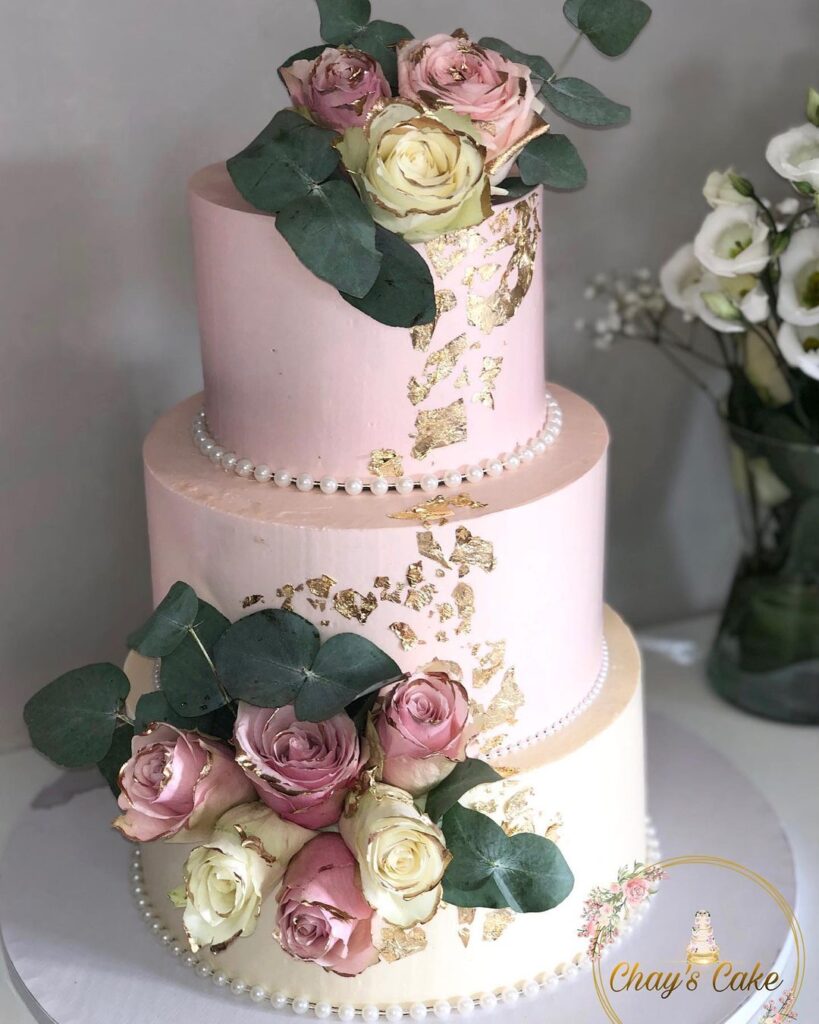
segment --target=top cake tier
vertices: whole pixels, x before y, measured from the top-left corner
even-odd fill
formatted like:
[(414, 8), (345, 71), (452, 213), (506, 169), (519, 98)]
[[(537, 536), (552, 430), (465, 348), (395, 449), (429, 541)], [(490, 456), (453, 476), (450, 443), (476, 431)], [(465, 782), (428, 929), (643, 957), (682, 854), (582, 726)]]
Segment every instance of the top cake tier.
[(436, 476), (486, 463), (531, 441), (545, 423), (545, 324), (540, 195), (535, 194), (502, 205), (481, 226), (451, 233), (418, 248), (432, 268), (439, 314), (435, 324), (409, 330), (384, 326), (359, 312), (301, 265), (277, 230), (274, 218), (251, 208), (236, 191), (223, 164), (198, 171), (189, 184), (208, 429), (220, 446), (272, 469), (336, 480)]

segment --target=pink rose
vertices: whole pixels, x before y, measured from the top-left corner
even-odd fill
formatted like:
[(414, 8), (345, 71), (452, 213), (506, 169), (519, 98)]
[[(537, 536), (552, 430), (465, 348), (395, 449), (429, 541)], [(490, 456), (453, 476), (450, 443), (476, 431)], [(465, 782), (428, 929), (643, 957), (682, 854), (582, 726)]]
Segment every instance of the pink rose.
[(370, 55), (354, 49), (328, 48), (314, 60), (298, 60), (288, 67), (281, 68), (280, 72), (295, 107), (306, 109), (317, 123), (334, 130), (343, 131), (347, 128), (364, 124), (373, 107), (383, 99), (390, 97), (390, 87), (379, 64)]
[(355, 786), (367, 756), (367, 750), (362, 748), (354, 723), (344, 712), (320, 723), (297, 722), (292, 705), (278, 709), (264, 709), (240, 702), (234, 732), (238, 763), (248, 775), (260, 798), (283, 818), (314, 830), (335, 823), (340, 816), (346, 793)]
[(642, 877), (637, 877), (628, 880), (625, 885), (625, 889), (626, 901), (629, 906), (635, 906), (643, 902), (649, 896), (649, 887), (646, 881)]
[(372, 941), (373, 911), (362, 895), (357, 874), (357, 862), (338, 833), (324, 833), (309, 841), (291, 861), (285, 874), (279, 895), (278, 926), (282, 948), (293, 957), (312, 962), (337, 974), (350, 976), (358, 974), (378, 961), (379, 955)]
[(446, 106), (472, 119), (480, 130), (487, 153), (487, 169), (494, 184), (503, 179), (520, 149), (530, 138), (530, 132), (546, 129), (538, 115), (544, 105), (537, 98), (531, 79), (531, 70), (526, 66), (512, 62), (498, 52), (481, 47), (460, 32), (456, 35), (436, 34), (423, 41), (414, 40), (398, 45), (398, 74), (400, 95), (429, 107)]
[(179, 842), (192, 843), (207, 840), (217, 819), (228, 810), (253, 798), (253, 788), (235, 762), (233, 752), (226, 744), (194, 732), (181, 730), (163, 722), (132, 738), (132, 757), (121, 768), (119, 806), (124, 813), (112, 823), (129, 840), (140, 842), (174, 838)]
[(371, 713), (369, 733), (383, 781), (417, 796), (429, 790), (453, 770), (457, 762), (464, 760), (467, 738), (466, 727), (469, 715), (468, 697), (462, 685), (451, 673), (457, 674), (457, 667), (448, 663), (437, 662), (401, 681), (381, 690)]

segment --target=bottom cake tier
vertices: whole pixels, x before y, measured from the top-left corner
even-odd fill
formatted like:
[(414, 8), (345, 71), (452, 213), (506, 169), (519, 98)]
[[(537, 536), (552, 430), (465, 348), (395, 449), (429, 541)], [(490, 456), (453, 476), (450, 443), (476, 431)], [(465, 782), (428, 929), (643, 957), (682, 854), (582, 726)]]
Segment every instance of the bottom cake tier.
[[(645, 860), (646, 840), (642, 689), (639, 653), (630, 631), (616, 614), (607, 609), (605, 623), (610, 659), (609, 673), (598, 698), (586, 712), (543, 740), (495, 763), (505, 779), (471, 791), (463, 801), (492, 816), (510, 835), (527, 830), (545, 834), (558, 844), (576, 876), (573, 892), (561, 905), (543, 914), (514, 914), (511, 910), (465, 909), (442, 904), (431, 922), (406, 930), (386, 926), (379, 935), (380, 962), (357, 977), (343, 977), (286, 955), (275, 938), (275, 899), (264, 902), (255, 932), (216, 954), (201, 949), (199, 956), (200, 971), (262, 998), (271, 996), (275, 1005), (342, 1009), (341, 1017), (350, 1017), (353, 1008), (366, 1009), (365, 1019), (374, 1018), (377, 1010), (389, 1010), (388, 1017), (426, 1007), (477, 1000), (492, 1004), (493, 996), (531, 990), (552, 975), (566, 973), (585, 958), (589, 939), (580, 936), (584, 901), (595, 886), (607, 888), (618, 880), (618, 872)], [(173, 907), (166, 894), (179, 886), (190, 846), (162, 843), (145, 846), (142, 856), (145, 889), (161, 922), (177, 937), (183, 937), (182, 911)], [(152, 686), (151, 662), (132, 659), (127, 667), (136, 693)]]

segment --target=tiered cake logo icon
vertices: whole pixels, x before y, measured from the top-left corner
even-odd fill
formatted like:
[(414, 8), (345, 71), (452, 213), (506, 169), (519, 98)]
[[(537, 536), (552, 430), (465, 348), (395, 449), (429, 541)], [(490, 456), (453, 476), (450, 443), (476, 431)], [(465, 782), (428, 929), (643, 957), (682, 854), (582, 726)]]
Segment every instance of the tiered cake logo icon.
[(706, 910), (699, 910), (695, 914), (691, 937), (686, 950), (686, 959), (689, 964), (705, 965), (717, 963), (720, 959), (720, 951), (715, 939), (712, 925), (710, 912)]

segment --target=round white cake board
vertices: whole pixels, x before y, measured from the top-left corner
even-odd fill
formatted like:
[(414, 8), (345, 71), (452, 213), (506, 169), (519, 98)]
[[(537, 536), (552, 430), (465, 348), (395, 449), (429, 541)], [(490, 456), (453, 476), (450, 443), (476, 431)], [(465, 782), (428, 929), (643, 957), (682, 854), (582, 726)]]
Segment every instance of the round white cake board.
[[(0, 866), (0, 925), (11, 977), (36, 1020), (50, 1024), (223, 1024), (260, 1024), (272, 1014), (294, 1016), (215, 987), (171, 956), (141, 920), (129, 890), (130, 847), (108, 826), (115, 806), (89, 773), (71, 773), (42, 792), (18, 823)], [(650, 814), (659, 836), (663, 857), (699, 854), (728, 858), (747, 866), (775, 885), (792, 907), (796, 903), (794, 859), (774, 811), (752, 784), (716, 751), (665, 718), (651, 716), (647, 728)], [(764, 969), (784, 965), (790, 952), (789, 931), (781, 911), (741, 876), (709, 866), (676, 867), (654, 898), (649, 912), (603, 961), (604, 975), (620, 960), (640, 961), (648, 968), (681, 968), (695, 910), (709, 908), (723, 957), (750, 969), (758, 960)], [(739, 1024), (755, 1019), (766, 994), (726, 992), (717, 997), (711, 989), (691, 995), (680, 991), (667, 1000), (645, 992), (613, 997), (624, 1024)], [(595, 993), (591, 971), (585, 970), (541, 995), (487, 1012), (477, 1008), (473, 1018), (520, 1024), (589, 1024), (607, 1019)]]

